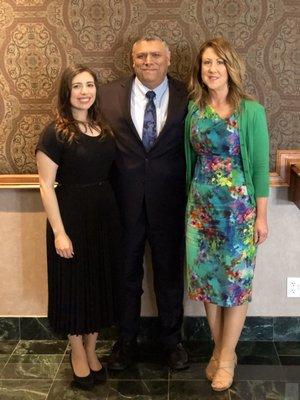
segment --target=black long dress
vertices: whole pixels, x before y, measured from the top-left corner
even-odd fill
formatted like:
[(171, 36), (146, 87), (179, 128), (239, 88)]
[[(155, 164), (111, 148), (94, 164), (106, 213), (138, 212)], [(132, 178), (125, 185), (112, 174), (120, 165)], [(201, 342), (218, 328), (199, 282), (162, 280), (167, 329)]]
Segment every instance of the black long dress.
[(74, 256), (70, 259), (63, 258), (56, 254), (54, 243), (54, 234), (48, 221), (47, 224), (48, 297), (48, 316), (50, 324), (54, 331), (66, 334), (85, 334), (97, 332), (104, 326), (108, 326), (114, 323), (116, 319), (116, 307), (115, 284), (117, 280), (119, 235), (120, 231), (116, 201), (108, 179), (110, 170), (115, 156), (115, 144), (113, 139), (109, 134), (102, 138), (82, 134), (70, 144), (57, 135), (54, 123), (51, 123), (42, 133), (36, 149), (43, 152), (58, 165), (56, 194), (63, 223), (66, 232), (72, 242), (74, 250)]

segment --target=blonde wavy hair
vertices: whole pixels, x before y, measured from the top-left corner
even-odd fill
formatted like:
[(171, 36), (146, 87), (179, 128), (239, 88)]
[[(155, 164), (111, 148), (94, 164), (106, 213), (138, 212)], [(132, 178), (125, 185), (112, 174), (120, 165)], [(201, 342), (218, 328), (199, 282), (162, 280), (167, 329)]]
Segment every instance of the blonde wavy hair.
[(227, 98), (233, 109), (238, 111), (241, 99), (253, 99), (244, 91), (243, 84), (245, 68), (241, 59), (228, 41), (226, 41), (222, 36), (205, 41), (200, 48), (194, 64), (188, 88), (189, 88), (189, 98), (201, 107), (205, 107), (208, 103), (210, 97), (208, 88), (203, 82), (201, 74), (203, 53), (208, 48), (212, 48), (218, 56), (224, 60), (228, 75), (228, 86), (229, 90)]

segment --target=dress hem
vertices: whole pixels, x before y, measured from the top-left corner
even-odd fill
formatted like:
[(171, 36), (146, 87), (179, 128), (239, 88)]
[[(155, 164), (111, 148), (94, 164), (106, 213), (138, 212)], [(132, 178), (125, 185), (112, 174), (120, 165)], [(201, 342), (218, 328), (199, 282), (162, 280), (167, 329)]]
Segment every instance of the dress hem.
[(204, 298), (200, 296), (194, 296), (190, 294), (188, 296), (190, 300), (196, 301), (200, 301), (208, 303), (217, 305), (218, 306), (226, 308), (230, 308), (238, 306), (241, 306), (247, 303), (251, 303), (252, 299), (252, 298), (250, 295), (248, 298), (244, 299), (244, 301), (237, 304), (224, 305), (219, 302), (213, 301), (206, 298)]

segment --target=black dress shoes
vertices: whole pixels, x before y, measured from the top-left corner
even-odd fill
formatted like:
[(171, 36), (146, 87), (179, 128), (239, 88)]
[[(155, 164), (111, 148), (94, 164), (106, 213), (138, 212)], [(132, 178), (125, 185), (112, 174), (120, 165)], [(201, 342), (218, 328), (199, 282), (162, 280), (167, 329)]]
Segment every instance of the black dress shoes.
[(188, 368), (189, 366), (188, 355), (182, 344), (183, 343), (178, 343), (176, 346), (171, 348), (167, 350), (167, 365), (173, 370), (183, 370)]
[(115, 371), (121, 371), (127, 368), (134, 363), (136, 354), (136, 341), (130, 341), (118, 340), (114, 345), (110, 356), (108, 362), (108, 369)]
[(73, 380), (71, 383), (71, 387), (76, 388), (83, 390), (92, 390), (94, 386), (94, 379), (91, 372), (87, 376), (83, 377), (79, 377), (75, 374), (72, 362), (71, 355), (70, 353), (70, 362), (73, 373)]

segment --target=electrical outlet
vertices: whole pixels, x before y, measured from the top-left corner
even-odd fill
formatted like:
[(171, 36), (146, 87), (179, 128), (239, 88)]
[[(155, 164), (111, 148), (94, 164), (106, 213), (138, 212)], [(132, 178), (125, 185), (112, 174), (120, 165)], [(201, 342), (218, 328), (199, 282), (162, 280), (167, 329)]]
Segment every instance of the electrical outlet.
[(288, 277), (287, 280), (287, 297), (300, 297), (300, 277)]

